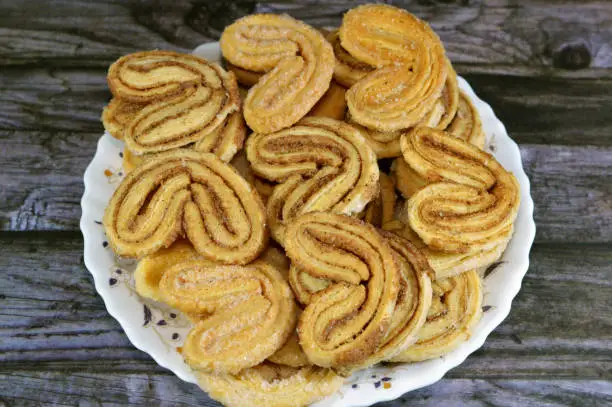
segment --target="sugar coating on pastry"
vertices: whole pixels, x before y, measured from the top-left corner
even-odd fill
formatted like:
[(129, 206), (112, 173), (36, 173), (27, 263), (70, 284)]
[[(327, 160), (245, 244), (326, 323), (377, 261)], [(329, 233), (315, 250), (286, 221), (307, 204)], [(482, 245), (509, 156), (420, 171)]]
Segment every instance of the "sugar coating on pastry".
[[(438, 99), (420, 121), (413, 126), (416, 127), (431, 127), (441, 129), (446, 128), (456, 115), (459, 102), (459, 93), (456, 75), (449, 61), (447, 61), (449, 72), (443, 90)], [(375, 152), (378, 158), (388, 158), (401, 156), (400, 137), (411, 129), (403, 129), (391, 131), (382, 131), (366, 127), (361, 125), (352, 118), (350, 112), (347, 115), (347, 121), (362, 131), (368, 142)]]
[(106, 209), (103, 221), (109, 244), (117, 254), (127, 257), (140, 258), (168, 246), (181, 236), (187, 237), (198, 253), (209, 260), (231, 264), (246, 264), (253, 260), (264, 250), (268, 236), (264, 207), (258, 194), (233, 168), (212, 154), (180, 149), (159, 154), (147, 160), (127, 175), (115, 191)]
[(379, 170), (374, 153), (359, 130), (343, 122), (323, 117), (307, 117), (292, 127), (273, 133), (254, 133), (248, 139), (246, 145), (247, 156), (254, 172), (259, 176), (278, 183), (267, 202), (267, 214), (273, 238), (282, 244), (285, 224), (300, 214), (313, 211), (330, 211), (338, 213), (353, 214), (361, 212), (377, 193)]
[(205, 372), (220, 374), (224, 373), (235, 374), (246, 368), (257, 365), (280, 349), (295, 329), (297, 310), (291, 290), (282, 274), (271, 264), (259, 260), (244, 266), (211, 265), (210, 262), (191, 260), (180, 263), (164, 272), (159, 285), (159, 292), (164, 302), (186, 313), (193, 314), (207, 313), (207, 317), (195, 324), (188, 334), (182, 349), (182, 354), (188, 364), (194, 369)]
[(417, 342), (390, 360), (396, 362), (416, 362), (436, 358), (451, 351), (468, 339), (475, 326), (482, 316), (482, 300), (483, 294), (482, 281), (476, 271), (472, 270), (453, 277), (438, 280), (433, 283), (433, 294), (432, 303), (427, 316), (427, 320), (419, 332)]
[[(348, 10), (338, 30), (317, 30), (287, 15), (257, 14), (239, 19), (225, 29), (220, 41), (226, 69), (199, 57), (167, 51), (138, 52), (118, 59), (109, 69), (108, 82), (114, 97), (101, 114), (106, 131), (126, 144), (123, 156), (125, 177), (110, 200), (102, 220), (109, 243), (116, 255), (140, 259), (134, 274), (137, 294), (165, 304), (187, 315), (194, 323), (180, 352), (209, 396), (228, 406), (305, 406), (338, 391), (347, 375), (381, 362), (416, 362), (444, 356), (469, 338), (482, 314), (483, 281), (478, 272), (499, 260), (511, 239), (520, 201), (519, 182), (483, 149), (485, 138), (480, 115), (467, 94), (459, 90), (456, 74), (436, 33), (424, 22), (405, 11), (389, 5), (371, 4)], [(380, 171), (378, 159), (394, 158), (390, 176)]]
[(248, 126), (256, 132), (265, 133), (277, 131), (290, 126), (305, 116), (326, 91), (329, 87), (333, 72), (334, 58), (332, 47), (320, 32), (304, 23), (286, 15), (256, 14), (239, 19), (225, 29), (219, 41), (223, 55), (231, 64), (244, 70), (265, 73), (249, 90), (244, 103), (244, 116)]
[(399, 292), (400, 266), (390, 245), (373, 226), (348, 216), (322, 212), (315, 212), (301, 215), (288, 225), (285, 236), (285, 248), (293, 266), (315, 277), (334, 281), (328, 287), (314, 294), (300, 316), (298, 326), (300, 343), (309, 360), (319, 366), (344, 370), (364, 368), (376, 362), (375, 354), (384, 343), (389, 330)]
[(435, 250), (450, 253), (468, 253), (476, 251), (489, 250), (503, 242), (508, 240), (508, 233), (517, 216), (520, 199), (520, 193), (517, 180), (510, 172), (506, 171), (494, 157), (478, 148), (443, 131), (422, 127), (413, 130), (400, 138), (404, 161), (417, 173), (426, 180), (428, 184), (413, 194), (408, 201), (406, 211), (410, 226), (429, 247)]
[(355, 83), (347, 92), (347, 103), (352, 119), (364, 126), (374, 130), (389, 132), (412, 127), (419, 123), (434, 106), (441, 94), (448, 74), (448, 65), (443, 46), (438, 37), (426, 23), (404, 10), (386, 5), (371, 4), (356, 7), (345, 14), (339, 30), (339, 36), (342, 47), (356, 59), (377, 68)]
[(301, 367), (297, 368), (266, 362), (253, 368), (247, 369), (236, 375), (213, 375), (196, 373), (199, 385), (209, 393), (211, 397), (229, 407), (243, 407), (248, 400), (248, 406), (261, 407), (302, 407), (316, 402), (340, 389), (344, 379), (331, 370), (314, 366)]
[(166, 51), (148, 51), (130, 54), (122, 57), (110, 66), (107, 78), (109, 86), (114, 96), (123, 102), (146, 104), (125, 124), (123, 135), (127, 148), (135, 154), (145, 154), (169, 150), (187, 145), (207, 137), (225, 121), (228, 115), (240, 109), (240, 101), (237, 82), (234, 75), (227, 72), (218, 65), (196, 56)]

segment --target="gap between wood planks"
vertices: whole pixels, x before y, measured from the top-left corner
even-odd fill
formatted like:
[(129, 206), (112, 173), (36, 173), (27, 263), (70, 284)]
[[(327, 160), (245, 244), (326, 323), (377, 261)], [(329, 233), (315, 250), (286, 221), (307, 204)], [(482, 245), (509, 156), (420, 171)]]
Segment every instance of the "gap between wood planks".
[[(9, 65), (35, 64), (43, 60), (66, 66), (105, 66), (121, 54), (148, 49), (167, 49), (187, 51), (202, 43), (217, 39), (225, 26), (242, 16), (255, 12), (287, 13), (314, 26), (339, 26), (344, 11), (366, 1), (332, 0), (324, 3), (314, 0), (257, 2), (245, 0), (231, 2), (172, 0), (161, 0), (152, 5), (140, 2), (66, 2), (37, 0), (26, 12), (20, 7), (10, 3), (0, 5), (0, 64)], [(414, 13), (429, 23), (440, 36), (452, 61), (461, 63), (533, 67), (537, 68), (554, 67), (563, 70), (578, 71), (587, 67), (612, 68), (611, 48), (607, 45), (612, 41), (612, 9), (603, 1), (559, 1), (546, 0), (519, 2), (509, 0), (483, 1), (422, 1), (400, 0), (393, 3)]]
[[(2, 189), (0, 196), (0, 230), (11, 231), (44, 230), (77, 230), (81, 214), (80, 201), (83, 191), (82, 173), (93, 157), (100, 133), (47, 132), (41, 131), (0, 131), (0, 182)], [(608, 180), (612, 175), (612, 147), (560, 146), (521, 144), (523, 165), (531, 181), (531, 193), (535, 203), (535, 217), (537, 228), (536, 242), (584, 242), (601, 243), (612, 242), (612, 185)]]
[[(85, 372), (91, 371), (127, 374), (149, 372), (152, 363), (145, 354), (133, 348), (117, 322), (108, 315), (101, 299), (95, 291), (92, 278), (82, 262), (82, 238), (79, 233), (63, 232), (1, 232), (0, 237), (0, 268), (4, 271), (0, 289), (0, 372), (45, 370), (50, 371)], [(558, 378), (611, 380), (612, 363), (609, 344), (612, 340), (612, 286), (609, 281), (612, 252), (609, 244), (537, 244), (532, 248), (530, 269), (523, 282), (522, 290), (514, 301), (510, 316), (488, 338), (483, 348), (474, 354), (460, 367), (452, 371), (449, 377), (481, 379)]]
[[(612, 69), (604, 71), (610, 73), (609, 77), (596, 79), (559, 78), (545, 76), (522, 76), (482, 73), (468, 74), (466, 78), (481, 99), (490, 104), (499, 118), (505, 125), (513, 139), (519, 143), (612, 146), (612, 124), (604, 113), (612, 110)], [(47, 67), (28, 68), (13, 67), (0, 70), (0, 83), (4, 84), (0, 99), (0, 130), (92, 132), (103, 132), (100, 118), (102, 109), (111, 97), (106, 81), (106, 69), (70, 68), (55, 69)]]

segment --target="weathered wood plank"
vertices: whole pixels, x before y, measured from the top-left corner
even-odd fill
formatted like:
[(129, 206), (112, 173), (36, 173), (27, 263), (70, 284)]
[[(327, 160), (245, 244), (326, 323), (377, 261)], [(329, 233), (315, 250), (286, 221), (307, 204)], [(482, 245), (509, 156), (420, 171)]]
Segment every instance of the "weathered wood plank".
[(93, 157), (100, 133), (63, 133), (0, 131), (0, 207), (0, 230), (77, 230), (81, 212), (80, 201), (83, 191), (83, 174), (86, 167)]
[[(550, 143), (572, 145), (585, 144), (603, 146), (612, 145), (612, 123), (603, 112), (612, 111), (612, 78), (588, 79), (570, 78), (564, 79), (543, 77), (539, 78), (482, 74), (471, 74), (466, 77), (480, 97), (491, 105), (514, 139), (521, 143)], [(0, 71), (0, 81), (3, 85), (3, 91), (0, 95), (0, 129), (79, 131), (102, 131), (100, 117), (102, 109), (110, 97), (105, 78), (106, 69), (33, 69), (10, 68)]]
[[(10, 405), (77, 405), (184, 406), (220, 406), (195, 386), (170, 375), (157, 373), (123, 374), (99, 373), (98, 368), (104, 368), (100, 362), (93, 362), (88, 370), (80, 372), (62, 372), (20, 371), (14, 372), (0, 371), (0, 401)], [(431, 386), (408, 393), (394, 401), (375, 404), (379, 407), (438, 406), (519, 406), (523, 407), (548, 406), (605, 406), (612, 402), (609, 381), (594, 381), (551, 380), (543, 378), (536, 380), (502, 380), (444, 379)]]
[(103, 106), (107, 103), (111, 96), (107, 86), (105, 69), (78, 69), (56, 70), (43, 68), (28, 70), (20, 68), (3, 69), (0, 73), (0, 82), (4, 91), (0, 94), (0, 129), (30, 129), (41, 130), (46, 129), (76, 131), (102, 131), (102, 125), (100, 121)]
[(592, 80), (580, 79), (538, 78), (511, 76), (494, 76), (475, 74), (465, 76), (480, 98), (490, 104), (498, 117), (505, 125), (510, 135), (519, 143), (529, 143), (609, 146), (612, 142), (612, 123), (604, 112), (612, 111), (612, 100), (603, 94), (610, 94), (612, 87), (612, 79), (598, 79)]
[(537, 227), (537, 241), (542, 242), (550, 241), (571, 242), (612, 242), (612, 184), (608, 181), (612, 173), (612, 152), (609, 148), (552, 146), (540, 145), (520, 145), (524, 168), (531, 182), (531, 193), (535, 203), (535, 219)]
[[(82, 244), (80, 234), (62, 233), (5, 233), (0, 235), (0, 268), (5, 272), (0, 284), (0, 371), (52, 371), (61, 370), (87, 371), (92, 360), (110, 363), (102, 371), (119, 374), (147, 374), (152, 370), (146, 355), (132, 347), (118, 324), (107, 314), (101, 299), (95, 291), (91, 277), (82, 264)], [(531, 254), (532, 265), (519, 296), (515, 299), (510, 317), (489, 337), (484, 347), (451, 373), (448, 377), (479, 379), (521, 379), (551, 377), (574, 379), (612, 380), (612, 315), (608, 311), (612, 306), (612, 286), (609, 281), (612, 252), (609, 245), (536, 245)]]
[[(154, 6), (141, 2), (79, 1), (37, 1), (26, 8), (7, 2), (0, 4), (0, 64), (9, 65), (37, 64), (41, 62), (58, 66), (105, 66), (120, 55), (138, 50), (158, 48), (188, 50), (203, 42), (218, 38), (224, 27), (238, 17), (254, 12), (287, 13), (316, 26), (338, 26), (345, 10), (365, 1), (337, 0), (326, 2), (323, 8), (317, 0), (257, 2), (246, 0), (224, 3), (209, 1), (194, 2), (171, 0), (156, 1)], [(612, 49), (608, 46), (612, 41), (612, 10), (605, 1), (559, 1), (543, 0), (518, 3), (508, 0), (485, 1), (432, 1), (400, 0), (393, 3), (410, 11), (429, 22), (442, 38), (452, 60), (469, 66), (492, 65), (499, 68), (517, 66), (554, 68), (546, 73), (563, 76), (566, 70), (579, 70), (589, 67), (612, 68)]]
[[(0, 401), (9, 404), (39, 404), (112, 403), (142, 405), (217, 405), (195, 387), (183, 382), (155, 364), (148, 356), (132, 347), (118, 325), (106, 312), (81, 261), (81, 243), (79, 234), (55, 233), (5, 233), (0, 236), (0, 265), (5, 277), (0, 282)], [(612, 255), (609, 246), (536, 245), (532, 253), (532, 265), (509, 318), (491, 335), (484, 347), (437, 384), (408, 394), (384, 406), (431, 405), (542, 405), (603, 405), (611, 401), (610, 383), (612, 372), (612, 318), (607, 311), (611, 306), (612, 291), (608, 280)], [(583, 259), (579, 265), (575, 262), (576, 257)]]
[[(77, 230), (81, 212), (80, 201), (83, 190), (82, 174), (93, 156), (100, 133), (59, 133), (20, 131), (0, 131), (0, 168), (4, 168), (0, 175), (0, 230), (26, 231), (31, 230)], [(537, 242), (559, 241), (564, 242), (612, 242), (612, 186), (608, 180), (612, 173), (612, 148), (529, 145), (521, 145), (523, 162), (532, 184), (532, 195), (536, 204)]]

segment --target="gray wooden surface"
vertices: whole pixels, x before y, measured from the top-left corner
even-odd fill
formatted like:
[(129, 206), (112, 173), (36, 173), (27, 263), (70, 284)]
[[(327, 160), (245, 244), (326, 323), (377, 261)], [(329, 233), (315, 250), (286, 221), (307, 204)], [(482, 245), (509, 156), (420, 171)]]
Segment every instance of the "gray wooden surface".
[[(218, 405), (195, 387), (178, 379), (131, 345), (117, 323), (108, 315), (82, 260), (82, 237), (78, 229), (83, 171), (92, 157), (102, 129), (98, 116), (109, 97), (104, 72), (112, 61), (124, 53), (154, 48), (187, 51), (201, 43), (215, 40), (229, 21), (254, 11), (285, 12), (318, 26), (337, 25), (344, 11), (358, 2), (298, 0), (256, 3), (248, 0), (234, 2), (163, 0), (153, 2), (109, 0), (85, 1), (0, 0), (0, 289), (0, 405)], [(434, 385), (408, 394), (383, 406), (558, 406), (612, 406), (612, 1), (497, 0), (393, 1), (428, 20), (440, 35), (458, 71), (493, 108), (521, 148), (524, 166), (531, 179), (538, 231), (531, 256), (531, 266), (508, 319), (489, 337), (484, 347)]]

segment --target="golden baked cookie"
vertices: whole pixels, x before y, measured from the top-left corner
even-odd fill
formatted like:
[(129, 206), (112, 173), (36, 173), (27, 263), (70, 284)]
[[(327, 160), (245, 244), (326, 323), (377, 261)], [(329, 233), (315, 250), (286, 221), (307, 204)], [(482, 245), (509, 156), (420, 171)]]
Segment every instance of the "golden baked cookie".
[(314, 116), (327, 117), (338, 120), (344, 120), (346, 113), (346, 106), (347, 108), (345, 97), (346, 89), (334, 81), (332, 81), (329, 88), (308, 114), (308, 116)]
[(264, 207), (258, 194), (233, 168), (212, 154), (179, 149), (152, 156), (127, 175), (115, 191), (106, 209), (103, 221), (109, 244), (119, 256), (141, 258), (169, 245), (182, 235), (189, 239), (199, 254), (209, 260), (231, 264), (245, 264), (256, 258), (264, 249), (268, 237)]
[(136, 103), (124, 101), (118, 98), (113, 98), (105, 108), (103, 109), (102, 120), (105, 130), (115, 138), (119, 140), (123, 140), (123, 133), (126, 127), (131, 121), (146, 105), (146, 103)]
[(159, 293), (163, 301), (173, 307), (190, 314), (210, 314), (207, 318), (200, 321), (190, 330), (182, 349), (182, 354), (186, 361), (192, 368), (203, 372), (236, 374), (243, 369), (257, 365), (280, 349), (295, 329), (297, 310), (290, 287), (279, 271), (273, 266), (264, 261), (256, 261), (246, 266), (229, 266), (215, 265), (198, 260), (193, 260), (180, 263), (164, 272), (159, 285)]
[(427, 113), (431, 111), (441, 94), (448, 74), (448, 65), (443, 46), (438, 37), (426, 23), (404, 10), (392, 6), (376, 4), (360, 6), (348, 11), (344, 16), (339, 32), (340, 42), (343, 48), (354, 58), (377, 69), (355, 83), (347, 92), (347, 103), (352, 119), (363, 126), (379, 131), (390, 132), (412, 127), (421, 122)]
[(299, 343), (299, 339), (296, 332), (294, 331), (286, 342), (278, 351), (268, 358), (268, 361), (276, 364), (294, 367), (299, 367), (312, 365), (303, 351)]
[(143, 154), (164, 151), (185, 146), (205, 138), (225, 121), (228, 115), (240, 109), (240, 101), (237, 83), (233, 74), (228, 73), (219, 66), (196, 56), (166, 51), (147, 51), (127, 55), (120, 58), (110, 66), (107, 79), (109, 86), (114, 96), (124, 102), (147, 104), (137, 112), (125, 126), (123, 137), (128, 149), (135, 154)]
[(335, 57), (334, 76), (335, 81), (344, 87), (349, 88), (375, 69), (375, 67), (358, 60), (346, 51), (341, 45), (338, 30), (334, 30), (327, 35), (327, 39), (331, 44), (333, 48)]
[(353, 214), (361, 212), (377, 193), (379, 173), (376, 157), (360, 132), (346, 123), (323, 117), (307, 117), (292, 127), (275, 133), (253, 133), (246, 142), (247, 156), (255, 173), (259, 176), (280, 184), (275, 187), (267, 202), (267, 217), (273, 238), (282, 245), (286, 223), (303, 213), (314, 211), (330, 211), (338, 213)]
[(139, 261), (134, 272), (135, 288), (140, 296), (152, 299), (158, 301), (163, 301), (159, 292), (159, 285), (164, 272), (175, 265), (185, 261), (200, 260), (204, 260), (202, 256), (195, 250), (189, 241), (180, 239), (174, 242), (171, 246), (159, 250), (145, 257)]
[[(415, 127), (430, 127), (442, 129), (446, 127), (456, 114), (459, 99), (458, 92), (458, 87), (456, 75), (449, 61), (448, 63), (449, 73), (444, 88), (439, 98)], [(395, 157), (401, 156), (400, 137), (411, 129), (404, 129), (393, 131), (381, 131), (368, 128), (360, 125), (353, 120), (350, 114), (347, 114), (347, 121), (362, 131), (379, 159)]]
[(483, 150), (484, 147), (485, 137), (479, 113), (471, 102), (467, 94), (462, 91), (460, 93), (457, 111), (451, 122), (446, 126), (446, 131), (458, 138), (468, 142)]
[[(339, 364), (333, 365), (336, 370), (346, 374), (357, 368), (363, 368), (388, 359), (405, 349), (417, 340), (416, 334), (425, 322), (431, 299), (431, 286), (430, 279), (433, 274), (424, 256), (407, 240), (388, 232), (380, 232), (391, 248), (398, 266), (398, 290), (393, 312), (384, 334), (374, 350), (360, 362), (346, 365)], [(299, 300), (307, 305), (306, 313), (310, 307), (318, 307), (321, 314), (312, 323), (321, 324), (321, 329), (334, 329), (335, 327), (326, 325), (330, 314), (323, 311), (319, 296), (325, 296), (327, 291), (333, 291), (335, 287), (347, 281), (337, 275), (328, 274), (328, 267), (325, 263), (329, 263), (334, 267), (358, 267), (358, 262), (336, 262), (332, 255), (334, 249), (361, 256), (366, 252), (355, 253), (349, 242), (343, 242), (342, 248), (336, 243), (322, 252), (325, 257), (324, 263), (317, 256), (308, 267), (302, 268), (296, 261), (290, 269), (290, 283)], [(323, 235), (327, 240), (340, 239), (335, 236), (325, 236), (326, 230), (322, 230), (319, 234), (315, 235), (316, 244), (324, 248), (327, 242), (319, 237)], [(356, 230), (347, 226), (347, 235), (352, 236)], [(337, 312), (350, 312), (343, 310), (339, 307)], [(333, 303), (321, 302), (329, 306)], [(329, 300), (333, 301), (334, 297), (330, 296)], [(290, 257), (292, 252), (288, 247)], [(307, 246), (314, 246), (311, 242)], [(324, 343), (318, 345), (326, 347)], [(349, 302), (347, 296), (344, 300)], [(345, 259), (350, 260), (350, 255)], [(300, 321), (300, 333), (302, 326)]]
[(265, 362), (257, 366), (245, 370), (235, 375), (217, 375), (196, 373), (199, 385), (213, 398), (228, 407), (242, 407), (247, 404), (253, 407), (301, 407), (309, 405), (318, 401), (340, 389), (344, 379), (331, 370), (314, 366), (296, 367), (275, 364), (270, 362)]
[(259, 133), (270, 133), (291, 126), (307, 114), (329, 87), (333, 73), (334, 59), (332, 47), (320, 32), (304, 23), (285, 15), (256, 14), (239, 19), (225, 29), (219, 41), (224, 58), (232, 65), (245, 70), (264, 74), (248, 91), (244, 104), (244, 117), (249, 127)]
[(427, 316), (427, 320), (418, 333), (418, 341), (390, 360), (394, 362), (416, 362), (435, 358), (448, 353), (454, 349), (461, 343), (468, 339), (476, 324), (480, 320), (482, 313), (482, 281), (476, 272), (472, 270), (450, 278), (435, 281), (432, 285), (433, 291), (433, 299)]
[(285, 236), (285, 248), (293, 266), (313, 276), (333, 281), (327, 288), (314, 294), (299, 318), (298, 331), (301, 346), (310, 361), (318, 366), (345, 369), (363, 368), (373, 363), (370, 359), (384, 342), (390, 326), (398, 295), (400, 279), (400, 266), (395, 254), (387, 242), (374, 227), (350, 216), (319, 212), (314, 212), (300, 216), (289, 223)]
[(385, 223), (389, 222), (393, 219), (396, 203), (396, 197), (394, 181), (389, 176), (382, 172), (379, 173), (379, 192), (375, 199), (368, 204), (360, 217), (366, 222), (378, 227), (382, 227)]
[(466, 253), (491, 249), (508, 239), (508, 232), (516, 218), (520, 201), (520, 193), (518, 183), (513, 175), (504, 169), (494, 157), (478, 148), (443, 131), (423, 127), (415, 129), (400, 138), (403, 156), (409, 166), (429, 183), (410, 197), (406, 210), (410, 226), (429, 247), (435, 250), (450, 253)]
[(512, 236), (513, 231), (513, 227), (510, 227), (504, 232), (505, 238), (502, 237), (495, 245), (481, 250), (471, 251), (467, 253), (447, 253), (431, 249), (422, 240), (408, 225), (407, 212), (400, 207), (399, 214), (400, 219), (395, 219), (385, 224), (383, 228), (407, 239), (419, 249), (427, 259), (429, 264), (435, 273), (435, 279), (441, 279), (453, 276), (474, 269), (479, 270), (484, 269), (498, 260), (504, 252)]

